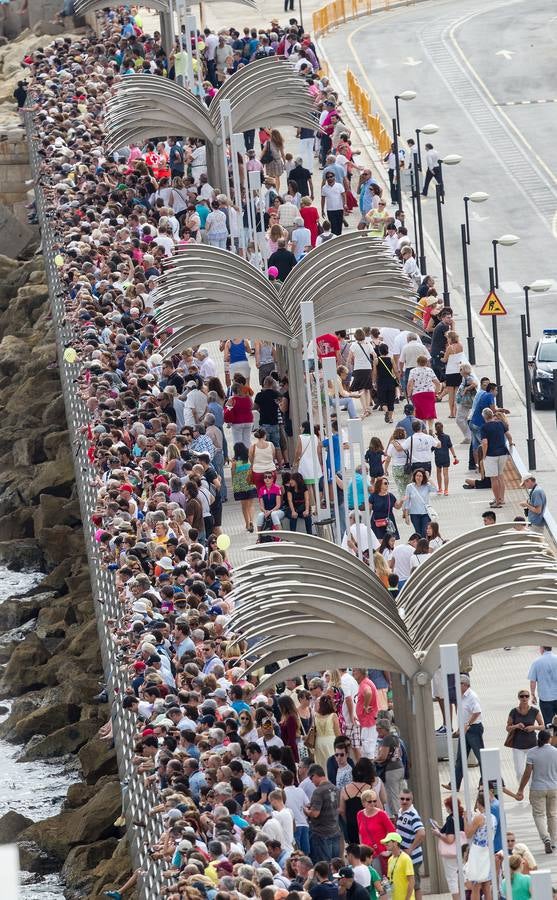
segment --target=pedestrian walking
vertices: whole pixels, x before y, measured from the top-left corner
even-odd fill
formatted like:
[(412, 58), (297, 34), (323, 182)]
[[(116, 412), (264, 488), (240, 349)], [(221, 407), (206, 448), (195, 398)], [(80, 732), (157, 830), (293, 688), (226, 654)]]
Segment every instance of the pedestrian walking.
[(420, 815), (414, 805), (414, 798), (412, 792), (408, 790), (402, 790), (400, 797), (400, 806), (396, 822), (396, 831), (402, 837), (401, 849), (409, 855), (414, 868), (415, 886), (415, 892), (416, 900), (422, 900), (420, 869), (423, 864), (423, 845), (425, 838), (425, 829)]
[(310, 803), (303, 809), (309, 821), (311, 857), (314, 863), (321, 861), (329, 861), (333, 858), (339, 856), (340, 844), (340, 834), (338, 814), (338, 793), (335, 786), (328, 781), (324, 770), (320, 765), (314, 764), (309, 767), (308, 777), (314, 787)]
[[(464, 722), (466, 758), (471, 749), (481, 767), (481, 758), (480, 751), (484, 748), (483, 735), (482, 712), (478, 696), (470, 687), (470, 677), (466, 674), (460, 674), (460, 683), (463, 724)], [(459, 791), (462, 782), (463, 772), (460, 743), (459, 744), (455, 768), (456, 787)], [(450, 790), (450, 784), (442, 784), (443, 789)]]
[(550, 745), (551, 733), (545, 729), (538, 732), (537, 746), (527, 752), (526, 765), (516, 796), (516, 800), (522, 800), (524, 796), (524, 789), (530, 781), (530, 803), (535, 824), (545, 849), (546, 854), (551, 854), (557, 843), (557, 748)]
[(343, 184), (337, 182), (334, 172), (330, 171), (326, 173), (325, 180), (321, 190), (321, 215), (330, 221), (332, 234), (341, 235), (342, 231), (344, 215), (346, 211), (346, 195)]
[(423, 185), (422, 196), (427, 198), (429, 186), (433, 178), (439, 184), (442, 194), (444, 193), (441, 171), (441, 168), (439, 164), (439, 155), (431, 143), (425, 143), (425, 152), (427, 169)]
[(557, 714), (557, 655), (553, 653), (551, 646), (541, 646), (540, 655), (531, 665), (528, 676), (530, 683), (531, 702), (536, 706), (536, 684), (538, 689), (539, 705), (544, 723), (548, 725), (552, 723), (553, 716)]
[(512, 749), (513, 761), (518, 782), (524, 773), (528, 751), (536, 746), (536, 732), (544, 728), (544, 724), (542, 714), (538, 708), (530, 704), (530, 692), (521, 689), (518, 694), (518, 705), (510, 710), (507, 721), (506, 730), (508, 735), (504, 745)]

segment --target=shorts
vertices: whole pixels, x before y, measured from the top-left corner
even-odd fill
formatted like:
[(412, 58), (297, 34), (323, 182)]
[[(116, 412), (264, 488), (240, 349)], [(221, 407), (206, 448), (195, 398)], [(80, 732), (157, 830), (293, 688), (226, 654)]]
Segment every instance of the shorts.
[(422, 864), (414, 864), (414, 880), (415, 878), (414, 885), (415, 891), (420, 890), (421, 886), (421, 876), (420, 869)]
[(350, 741), (353, 747), (357, 749), (361, 746), (361, 730), (359, 722), (355, 719), (351, 725), (346, 724), (345, 735)]
[(446, 374), (445, 378), (445, 382), (448, 387), (458, 387), (462, 381), (462, 377), (460, 373), (452, 373), (450, 374)]
[(278, 425), (272, 425), (260, 423), (260, 427), (264, 429), (267, 435), (267, 439), (272, 442), (275, 448), (280, 449), (280, 429)]
[(508, 454), (497, 456), (486, 456), (483, 461), (485, 477), (498, 477), (503, 475), (506, 464), (508, 458)]

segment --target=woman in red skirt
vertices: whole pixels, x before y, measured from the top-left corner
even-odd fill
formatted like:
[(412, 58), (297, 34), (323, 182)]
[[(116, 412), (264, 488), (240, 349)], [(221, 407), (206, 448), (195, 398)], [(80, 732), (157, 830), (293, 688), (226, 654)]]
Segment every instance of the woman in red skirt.
[(427, 357), (421, 355), (417, 360), (417, 366), (410, 371), (407, 386), (407, 394), (415, 408), (415, 416), (426, 423), (430, 432), (432, 432), (436, 414), (435, 399), (436, 391), (440, 391), (442, 387), (430, 366)]

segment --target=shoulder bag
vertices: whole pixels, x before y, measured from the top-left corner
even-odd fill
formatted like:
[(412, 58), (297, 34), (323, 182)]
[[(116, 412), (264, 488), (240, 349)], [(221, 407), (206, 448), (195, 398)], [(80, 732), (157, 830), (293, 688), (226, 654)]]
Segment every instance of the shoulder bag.
[[(509, 748), (514, 748), (514, 740), (516, 732), (513, 731), (508, 732), (503, 746)], [(516, 723), (515, 718), (515, 709), (513, 709), (510, 715), (511, 720), (513, 725), (517, 724)]]
[(397, 386), (401, 386), (393, 370), (389, 369), (389, 368), (384, 361), (382, 357), (378, 357), (379, 360), (382, 364), (385, 369), (391, 377), (395, 382)]
[(405, 475), (412, 475), (412, 456), (413, 438), (412, 434), (410, 441), (410, 447), (409, 452), (405, 450), (406, 455), (407, 459), (406, 463), (404, 465), (404, 471), (403, 469)]

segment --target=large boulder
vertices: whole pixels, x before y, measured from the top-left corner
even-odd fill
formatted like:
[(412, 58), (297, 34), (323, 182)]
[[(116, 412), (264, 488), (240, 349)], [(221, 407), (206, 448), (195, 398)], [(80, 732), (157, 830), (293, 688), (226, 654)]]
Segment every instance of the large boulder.
[(63, 431), (52, 431), (44, 437), (43, 444), (45, 454), (48, 460), (54, 460), (63, 449), (66, 453), (69, 445), (69, 432), (65, 430)]
[(12, 571), (39, 570), (43, 567), (44, 561), (43, 553), (37, 541), (32, 538), (23, 538), (14, 540), (0, 541), (0, 565), (4, 565)]
[[(69, 500), (64, 497), (56, 496), (46, 493), (42, 493), (39, 498), (39, 505), (34, 511), (34, 522), (35, 534), (38, 536), (43, 529), (49, 529), (60, 525), (73, 527), (80, 524), (81, 518), (79, 504), (77, 500)], [(69, 552), (65, 557), (72, 556)]]
[(39, 708), (20, 720), (14, 727), (12, 734), (15, 741), (27, 742), (34, 734), (50, 735), (57, 731), (80, 720), (80, 709), (77, 705), (60, 703), (51, 706)]
[(64, 861), (72, 847), (118, 836), (114, 823), (121, 813), (121, 789), (118, 782), (112, 782), (105, 785), (83, 806), (76, 810), (68, 810), (34, 824), (21, 833), (18, 841), (35, 843), (51, 856), (60, 861)]
[(69, 498), (74, 488), (75, 476), (72, 458), (68, 452), (53, 460), (42, 463), (37, 466), (35, 476), (29, 485), (27, 493), (31, 503), (37, 503), (42, 493), (50, 494), (55, 496)]
[(0, 845), (13, 843), (18, 835), (33, 824), (32, 820), (14, 810), (10, 810), (0, 818)]
[(49, 660), (49, 654), (43, 643), (32, 631), (23, 642), (16, 647), (0, 681), (0, 699), (12, 696), (19, 696), (27, 691), (34, 690), (45, 686), (44, 674), (42, 672), (42, 666)]
[(36, 618), (41, 608), (52, 603), (54, 596), (53, 592), (49, 591), (45, 591), (29, 597), (13, 598), (8, 599), (0, 604), (0, 632), (6, 632), (22, 625), (31, 619)]
[(0, 517), (0, 541), (10, 541), (15, 539), (30, 538), (34, 537), (33, 511), (31, 508), (26, 507), (14, 510), (11, 514)]
[(39, 759), (53, 758), (77, 752), (99, 729), (98, 721), (87, 719), (63, 727), (38, 741), (34, 741), (19, 757), (19, 761), (27, 762)]
[(83, 551), (83, 535), (81, 529), (76, 529), (72, 528), (67, 525), (55, 525), (50, 528), (42, 528), (34, 533), (43, 552), (47, 567), (56, 566), (69, 556), (74, 557)]
[(83, 776), (88, 784), (96, 784), (99, 779), (103, 776), (116, 774), (118, 770), (116, 752), (114, 748), (110, 746), (110, 742), (105, 741), (101, 741), (99, 737), (95, 736), (82, 747), (78, 754), (80, 764)]
[(4, 336), (0, 342), (0, 372), (8, 375), (21, 366), (28, 352), (28, 345), (26, 341), (19, 337), (10, 334)]
[(77, 846), (70, 850), (62, 870), (62, 876), (67, 886), (73, 889), (91, 887), (94, 879), (93, 871), (100, 862), (111, 858), (118, 844), (118, 840), (115, 836), (90, 844)]

